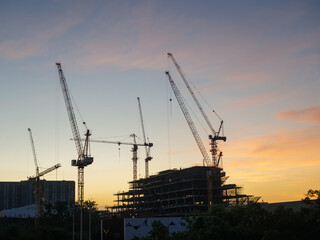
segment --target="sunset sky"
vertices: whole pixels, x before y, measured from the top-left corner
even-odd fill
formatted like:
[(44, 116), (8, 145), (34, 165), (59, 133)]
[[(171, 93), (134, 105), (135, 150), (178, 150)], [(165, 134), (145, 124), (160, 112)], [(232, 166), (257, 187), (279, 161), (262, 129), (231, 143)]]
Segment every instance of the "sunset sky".
[[(60, 162), (63, 167), (45, 176), (47, 180), (77, 180), (77, 169), (71, 166), (71, 160), (78, 157), (74, 143), (70, 139), (72, 134), (60, 86), (56, 62), (61, 62), (70, 90), (76, 103), (75, 107), (80, 133), (84, 133), (83, 120), (92, 131), (92, 138), (116, 141), (133, 142), (129, 135), (134, 133), (142, 139), (137, 97), (140, 97), (147, 136), (154, 145), (151, 151), (150, 174), (170, 168), (185, 168), (202, 164), (202, 157), (175, 98), (165, 73), (168, 69), (191, 109), (190, 113), (206, 147), (210, 146), (207, 135), (209, 131), (167, 53), (172, 52), (187, 77), (201, 94), (200, 101), (216, 129), (219, 129), (219, 120), (210, 110), (215, 110), (224, 121), (224, 132), (228, 140), (218, 146), (224, 152), (223, 167), (229, 177), (227, 183), (235, 183), (243, 187), (244, 193), (260, 196), (264, 202), (299, 201), (309, 188), (320, 189), (320, 2), (315, 0), (293, 1), (197, 1), (193, 0), (149, 1), (64, 1), (60, 0), (32, 1), (0, 1), (0, 127), (1, 131), (0, 146), (2, 156), (0, 172), (0, 181), (22, 181), (35, 174), (34, 162), (27, 128), (32, 129), (38, 160), (42, 170)], [(85, 199), (95, 200), (101, 208), (112, 205), (114, 193), (128, 189), (128, 181), (132, 180), (132, 159), (131, 147), (99, 143), (91, 143), (91, 150), (95, 162), (85, 169)], [(138, 177), (144, 177), (144, 149), (139, 148)]]

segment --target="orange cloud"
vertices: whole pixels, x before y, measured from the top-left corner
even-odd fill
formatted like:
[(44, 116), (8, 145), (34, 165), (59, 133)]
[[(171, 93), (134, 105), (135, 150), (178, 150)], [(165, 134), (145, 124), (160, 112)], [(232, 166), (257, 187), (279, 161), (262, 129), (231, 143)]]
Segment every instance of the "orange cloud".
[(320, 139), (320, 127), (313, 127), (315, 128), (310, 128), (291, 131), (281, 131), (268, 135), (239, 140), (226, 146), (224, 149), (225, 154), (232, 167), (243, 168), (254, 168), (264, 170), (270, 169), (271, 170), (292, 168), (302, 166), (314, 166), (320, 164), (320, 155), (319, 151)]
[(232, 142), (232, 140), (223, 147), (225, 157), (223, 158), (224, 168), (230, 177), (230, 181), (234, 182), (243, 186), (246, 193), (261, 196), (266, 201), (272, 202), (300, 200), (303, 194), (310, 188), (314, 188), (319, 183), (320, 154), (319, 150), (320, 138), (320, 126), (314, 126), (297, 130), (279, 130), (269, 134), (261, 136), (243, 139)]
[(316, 107), (312, 107), (304, 109), (292, 111), (286, 111), (280, 112), (276, 114), (276, 118), (283, 120), (286, 120), (298, 122), (320, 122), (320, 106)]

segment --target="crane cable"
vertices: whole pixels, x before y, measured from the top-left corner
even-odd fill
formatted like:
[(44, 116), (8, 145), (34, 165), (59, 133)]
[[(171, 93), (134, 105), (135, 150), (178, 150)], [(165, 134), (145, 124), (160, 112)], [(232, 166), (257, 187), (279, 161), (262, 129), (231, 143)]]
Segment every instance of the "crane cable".
[(86, 130), (88, 130), (87, 125), (86, 127), (86, 123), (83, 118), (81, 113), (75, 100), (70, 90), (69, 93), (70, 97), (71, 95), (72, 102), (73, 102), (75, 106), (79, 116)]
[(192, 87), (197, 93), (206, 104), (218, 118), (221, 122), (222, 120), (221, 118), (217, 113), (207, 101), (203, 96), (201, 93), (193, 83), (192, 81), (188, 79), (188, 81), (192, 86)]
[(192, 113), (193, 115), (199, 123), (204, 131), (205, 131), (207, 135), (209, 135), (208, 131), (207, 131), (197, 116), (191, 107), (183, 96), (182, 95), (183, 100), (189, 109)]
[[(168, 157), (169, 169), (171, 169), (171, 136), (170, 132), (171, 130), (170, 121), (172, 118), (172, 94), (170, 90), (169, 92), (169, 86), (168, 82), (164, 77), (164, 81), (166, 90), (166, 103), (167, 121), (167, 133), (168, 151)], [(169, 56), (168, 58), (167, 65), (167, 69), (171, 70), (171, 68), (169, 62)]]
[[(183, 100), (189, 109), (192, 113), (195, 118), (201, 126), (204, 132), (208, 135), (209, 135), (209, 133), (206, 129), (203, 124), (199, 119), (192, 108), (191, 107), (190, 105), (183, 95), (181, 95), (183, 99)], [(202, 98), (210, 108), (211, 108), (209, 104), (204, 98), (198, 90), (193, 84), (187, 77), (185, 73), (183, 72), (184, 77), (189, 80), (187, 81), (190, 82), (192, 86)], [(172, 64), (170, 64), (171, 62), (172, 61), (168, 61), (171, 67)], [(213, 109), (211, 110), (214, 112), (216, 112)], [(218, 116), (220, 120), (221, 120), (219, 116)], [(168, 58), (169, 60), (169, 55)], [(170, 99), (171, 101), (171, 98)]]

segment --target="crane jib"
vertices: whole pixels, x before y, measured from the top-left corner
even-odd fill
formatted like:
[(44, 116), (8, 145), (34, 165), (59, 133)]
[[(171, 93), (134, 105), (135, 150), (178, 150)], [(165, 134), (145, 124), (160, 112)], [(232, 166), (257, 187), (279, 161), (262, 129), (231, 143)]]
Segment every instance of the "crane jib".
[(192, 133), (200, 151), (203, 157), (204, 165), (210, 166), (210, 159), (206, 150), (193, 122), (191, 117), (185, 104), (183, 100), (180, 92), (176, 85), (171, 77), (170, 73), (167, 71), (166, 70), (166, 75), (167, 75), (171, 86), (174, 93), (182, 111), (187, 122)]
[(74, 114), (73, 108), (70, 96), (68, 87), (64, 74), (62, 70), (61, 63), (56, 63), (56, 64), (58, 68), (60, 82), (64, 98), (70, 123), (72, 132), (75, 139), (78, 139), (75, 143), (77, 150), (78, 155), (79, 157), (82, 153), (83, 152), (81, 143), (80, 139), (81, 139), (78, 127), (76, 123), (76, 118)]

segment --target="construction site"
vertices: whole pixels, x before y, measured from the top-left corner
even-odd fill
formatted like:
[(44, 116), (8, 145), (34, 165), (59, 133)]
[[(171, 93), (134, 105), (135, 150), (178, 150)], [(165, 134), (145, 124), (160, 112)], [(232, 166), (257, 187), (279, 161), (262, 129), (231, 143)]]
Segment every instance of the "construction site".
[(239, 205), (243, 205), (249, 202), (257, 202), (259, 197), (243, 194), (242, 187), (232, 184), (226, 184), (228, 177), (224, 171), (221, 163), (223, 154), (218, 147), (218, 141), (226, 141), (223, 131), (223, 120), (217, 115), (220, 120), (220, 125), (218, 130), (214, 129), (208, 117), (197, 98), (196, 95), (185, 76), (172, 53), (168, 53), (168, 58), (170, 58), (174, 64), (212, 134), (209, 134), (211, 158), (209, 155), (194, 124), (184, 100), (177, 86), (168, 71), (165, 72), (167, 76), (173, 92), (201, 153), (203, 158), (203, 166), (198, 166), (182, 169), (171, 169), (162, 171), (155, 175), (149, 176), (149, 162), (152, 158), (150, 155), (150, 146), (146, 142), (141, 106), (138, 98), (141, 122), (144, 140), (144, 145), (146, 149), (145, 170), (145, 178), (137, 179), (136, 168), (137, 156), (136, 152), (137, 148), (136, 142), (132, 150), (133, 154), (133, 181), (129, 181), (129, 190), (115, 193), (115, 205), (108, 209), (115, 214), (128, 214), (132, 216), (182, 216), (194, 213), (203, 212), (207, 212), (213, 204)]
[(0, 73), (1, 145), (2, 161), (0, 175), (0, 239), (57, 240), (126, 240), (265, 239), (311, 239), (320, 234), (320, 104), (320, 0), (296, 1), (172, 1), (146, 0), (124, 1), (64, 1), (1, 1), (0, 16)]
[[(221, 141), (225, 142), (227, 138), (224, 134), (223, 120), (213, 111), (219, 119), (219, 128), (215, 129), (201, 105), (193, 89), (189, 83), (172, 53), (168, 53), (167, 56), (173, 63), (196, 105), (210, 132), (209, 138), (210, 142), (210, 157), (205, 147), (190, 114), (184, 99), (168, 70), (165, 74), (169, 81), (170, 85), (191, 132), (203, 158), (202, 165), (183, 169), (171, 169), (163, 171), (149, 177), (149, 163), (152, 159), (150, 152), (153, 143), (150, 143), (145, 133), (141, 102), (138, 96), (138, 103), (141, 127), (143, 136), (142, 143), (137, 143), (137, 136), (134, 134), (129, 135), (133, 138), (133, 142), (94, 140), (90, 139), (91, 132), (86, 126), (85, 121), (83, 124), (86, 129), (85, 138), (81, 138), (66, 79), (62, 69), (61, 63), (56, 63), (58, 70), (59, 79), (68, 115), (73, 136), (72, 140), (75, 144), (77, 152), (77, 158), (71, 161), (71, 165), (78, 168), (77, 200), (82, 206), (84, 199), (84, 168), (94, 162), (90, 152), (90, 142), (97, 142), (132, 146), (133, 177), (129, 184), (129, 189), (126, 191), (120, 191), (115, 194), (114, 206), (108, 208), (112, 213), (119, 214), (126, 213), (134, 215), (159, 216), (182, 215), (194, 212), (205, 212), (214, 204), (245, 204), (249, 201), (257, 201), (259, 198), (248, 195), (242, 193), (242, 188), (234, 184), (226, 184), (227, 177), (221, 163), (223, 154), (218, 147), (218, 142)], [(31, 129), (28, 130), (33, 154), (36, 172), (36, 176), (30, 177), (30, 181), (34, 182), (34, 194), (33, 198), (36, 205), (37, 217), (41, 207), (40, 199), (41, 199), (40, 193), (48, 191), (43, 186), (44, 181), (40, 181), (40, 177), (62, 166), (58, 164), (40, 173)], [(138, 179), (137, 176), (138, 147), (145, 147), (145, 177)], [(74, 200), (71, 196), (63, 200)], [(70, 194), (74, 194), (74, 190), (71, 190)]]
[[(210, 133), (208, 137), (210, 143), (208, 152), (189, 113), (188, 106), (168, 70), (164, 74), (168, 78), (171, 88), (202, 157), (202, 162), (196, 161), (192, 167), (182, 168), (171, 168), (149, 176), (149, 165), (152, 158), (150, 151), (153, 146), (145, 132), (142, 110), (140, 98), (137, 98), (138, 102), (140, 121), (143, 136), (141, 143), (137, 142), (138, 138), (135, 134), (131, 134), (133, 142), (99, 140), (91, 139), (91, 132), (83, 121), (85, 129), (85, 138), (81, 138), (67, 82), (60, 62), (56, 63), (63, 96), (73, 136), (72, 141), (76, 144), (77, 156), (70, 165), (77, 168), (77, 199), (75, 197), (75, 185), (73, 181), (60, 181), (52, 182), (39, 179), (46, 174), (62, 166), (58, 164), (40, 172), (31, 129), (28, 129), (35, 166), (35, 176), (30, 177), (28, 181), (23, 181), (19, 183), (0, 183), (0, 208), (5, 209), (19, 207), (28, 204), (35, 204), (35, 228), (39, 226), (39, 220), (45, 202), (54, 203), (60, 201), (73, 203), (77, 200), (79, 208), (79, 225), (80, 239), (82, 239), (84, 198), (84, 168), (94, 163), (94, 159), (91, 155), (90, 148), (90, 142), (98, 142), (102, 143), (132, 146), (132, 181), (130, 181), (128, 190), (114, 193), (114, 205), (107, 208), (107, 212), (112, 215), (136, 217), (180, 217), (191, 214), (208, 212), (212, 206), (217, 204), (232, 205), (244, 205), (250, 202), (257, 202), (260, 198), (244, 194), (242, 187), (235, 184), (230, 184), (226, 182), (228, 178), (222, 166), (222, 160), (223, 154), (218, 147), (219, 142), (224, 142), (228, 139), (224, 134), (224, 122), (214, 110), (213, 112), (219, 119), (219, 126), (216, 130), (201, 105), (196, 95), (182, 71), (172, 53), (168, 53), (168, 58), (171, 59), (200, 113), (199, 115), (205, 122)], [(139, 146), (145, 149), (145, 174), (143, 178), (138, 178), (137, 168), (138, 156), (137, 151)]]

